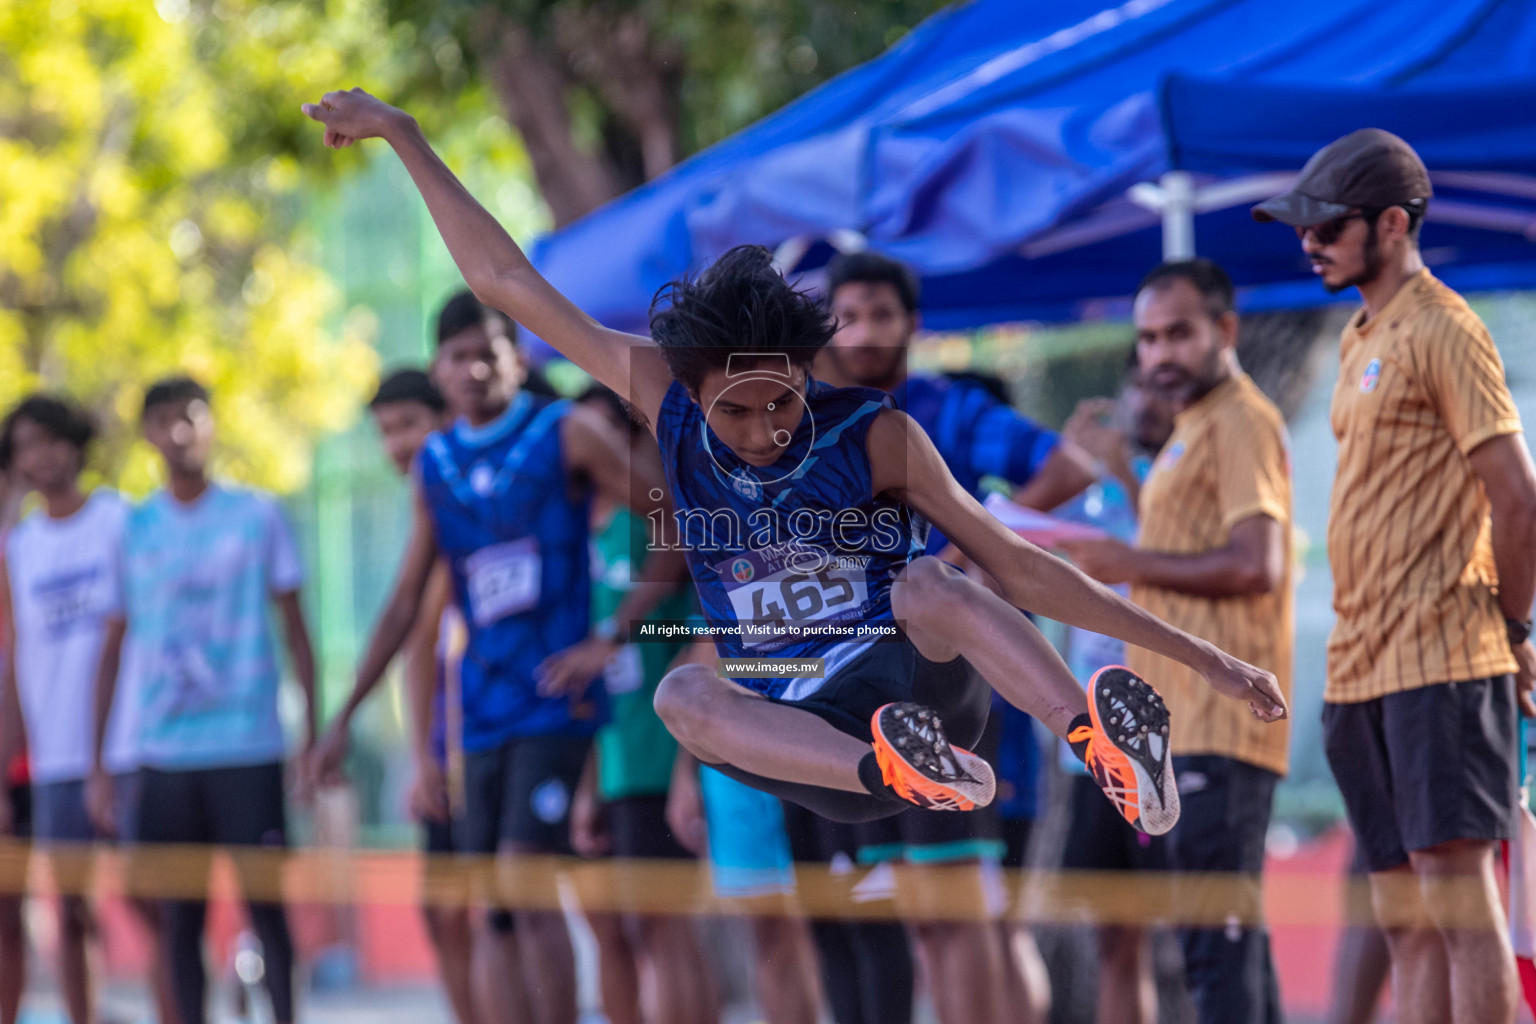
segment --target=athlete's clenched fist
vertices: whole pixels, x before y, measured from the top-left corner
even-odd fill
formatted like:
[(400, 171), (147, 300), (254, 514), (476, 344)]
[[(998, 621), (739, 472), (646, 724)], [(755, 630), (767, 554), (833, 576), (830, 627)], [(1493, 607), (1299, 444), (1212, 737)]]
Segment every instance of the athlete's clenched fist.
[(369, 94), (361, 88), (353, 88), (349, 90), (328, 92), (316, 103), (302, 104), (302, 110), (308, 116), (326, 126), (324, 145), (333, 148), (347, 147), (357, 140), (386, 136), (391, 129), (410, 120), (409, 115)]

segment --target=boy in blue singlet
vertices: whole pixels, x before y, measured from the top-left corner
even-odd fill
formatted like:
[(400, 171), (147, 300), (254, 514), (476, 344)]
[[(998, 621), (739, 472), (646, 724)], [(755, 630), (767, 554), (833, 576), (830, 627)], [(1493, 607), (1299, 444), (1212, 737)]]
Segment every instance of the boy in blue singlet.
[[(466, 294), (449, 301), (440, 320), (433, 377), (458, 422), (428, 437), (412, 468), (414, 499), (413, 526), (397, 581), (359, 666), (352, 695), (317, 748), (310, 773), (321, 780), (335, 775), (346, 753), (348, 720), (408, 638), (419, 617), (429, 577), (441, 555), (452, 576), (453, 604), (462, 611), (468, 636), (459, 672), (465, 803), (453, 840), (461, 854), (569, 854), (569, 809), (594, 735), (606, 716), (604, 688), (588, 678), (558, 692), (540, 684), (540, 666), (553, 655), (617, 631), (650, 591), (636, 587), (639, 597), (594, 628), (590, 616), (589, 503), (594, 493), (645, 514), (656, 510), (661, 480), (628, 460), (628, 441), (605, 417), (567, 401), (548, 401), (523, 389), (524, 362), (502, 318)], [(502, 940), (496, 947), (518, 950), (517, 963), (533, 1019), (554, 1024), (574, 1024), (576, 1017), (575, 965), (564, 917), (559, 911), (520, 909), (514, 915), (515, 947)]]
[[(821, 385), (807, 371), (834, 326), (815, 300), (790, 288), (760, 247), (732, 249), (697, 278), (669, 285), (652, 311), (650, 339), (603, 329), (552, 288), (490, 214), (463, 188), (407, 115), (357, 89), (330, 93), (303, 111), (325, 125), (327, 146), (380, 136), (391, 144), (416, 184), (470, 288), (626, 398), (660, 443), (678, 526), (660, 539), (684, 549), (720, 653), (738, 661), (730, 681), (701, 665), (672, 672), (657, 691), (657, 708), (680, 743), (705, 763), (836, 820), (872, 820), (914, 805), (963, 810), (990, 803), (996, 786), (989, 766), (963, 748), (982, 734), (992, 688), (1072, 742), (1126, 818), (1149, 832), (1165, 832), (1177, 821), (1178, 801), (1167, 751), (1167, 711), (1155, 693), (1127, 670), (1110, 668), (1094, 679), (1091, 702), (1040, 633), (1016, 612), (1019, 607), (1132, 642), (1194, 667), (1225, 695), (1247, 701), (1267, 721), (1287, 713), (1272, 676), (1154, 618), (1001, 526), (952, 477), (930, 440), (879, 391)], [(921, 550), (929, 522), (999, 583), (1002, 599)]]

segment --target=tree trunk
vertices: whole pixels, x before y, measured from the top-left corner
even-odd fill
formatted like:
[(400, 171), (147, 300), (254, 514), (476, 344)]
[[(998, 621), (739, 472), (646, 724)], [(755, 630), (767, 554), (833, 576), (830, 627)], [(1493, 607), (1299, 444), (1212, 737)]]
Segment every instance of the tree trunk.
[(520, 132), (542, 196), (551, 211), (556, 227), (563, 226), (618, 195), (622, 191), (617, 173), (604, 155), (587, 152), (576, 144), (566, 103), (568, 78), (560, 61), (536, 45), (528, 29), (490, 10), (481, 24), (482, 56), (509, 122)]

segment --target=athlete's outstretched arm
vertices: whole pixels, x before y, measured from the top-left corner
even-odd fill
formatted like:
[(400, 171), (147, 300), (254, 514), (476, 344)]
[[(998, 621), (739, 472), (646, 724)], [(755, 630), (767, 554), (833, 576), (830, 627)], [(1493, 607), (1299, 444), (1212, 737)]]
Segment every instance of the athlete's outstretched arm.
[(1023, 540), (996, 520), (953, 478), (928, 436), (905, 413), (884, 411), (869, 430), (868, 443), (875, 493), (894, 495), (931, 520), (962, 552), (996, 580), (1005, 599), (1014, 605), (1070, 625), (1117, 638), (1184, 663), (1202, 673), (1221, 694), (1248, 701), (1257, 715), (1272, 722), (1286, 714), (1284, 701), (1272, 674), (1235, 659), (1203, 640), (1177, 629), (1095, 582), (1068, 563)]
[(337, 777), (348, 748), (348, 729), (353, 715), (377, 685), (389, 664), (410, 635), (419, 615), (427, 582), (437, 558), (437, 547), (428, 511), (418, 482), (414, 487), (413, 523), (405, 555), (390, 598), (376, 625), (358, 668), (353, 690), (315, 748), (309, 766), (310, 784), (323, 784)]
[(392, 146), (416, 184), (442, 237), (469, 287), (481, 301), (507, 314), (627, 400), (651, 424), (670, 383), (670, 375), (657, 349), (648, 339), (604, 328), (571, 303), (540, 275), (510, 235), (469, 192), (431, 148), (413, 117), (357, 88), (326, 93), (319, 103), (303, 104), (303, 113), (326, 126), (325, 144), (338, 149), (367, 138), (382, 138)]

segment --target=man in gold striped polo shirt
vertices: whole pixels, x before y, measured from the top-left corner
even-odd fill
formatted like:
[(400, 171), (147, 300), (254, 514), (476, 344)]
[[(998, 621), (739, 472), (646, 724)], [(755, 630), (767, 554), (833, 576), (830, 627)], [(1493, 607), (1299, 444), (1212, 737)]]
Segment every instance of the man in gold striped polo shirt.
[[(1080, 568), (1105, 583), (1130, 582), (1132, 600), (1160, 617), (1272, 672), (1289, 700), (1292, 664), (1291, 481), (1284, 421), (1276, 408), (1238, 367), (1234, 350), (1238, 328), (1232, 283), (1217, 264), (1201, 259), (1163, 264), (1144, 278), (1134, 304), (1138, 355), (1145, 380), (1182, 410), (1140, 494), (1140, 531), (1135, 548), (1110, 540), (1063, 545)], [(1274, 789), (1287, 767), (1289, 722), (1265, 725), (1231, 702), (1216, 699), (1198, 676), (1159, 656), (1128, 649), (1129, 667), (1159, 690), (1171, 710), (1173, 763), (1183, 806), (1181, 821), (1167, 837), (1168, 864), (1175, 872), (1238, 872), (1259, 879)], [(1183, 929), (1186, 975), (1201, 1024), (1266, 1024), (1279, 1019), (1279, 1000), (1267, 933), (1262, 927)], [(1257, 884), (1246, 903), (1226, 902), (1208, 909), (1237, 916), (1257, 912)], [(1231, 888), (1214, 896), (1231, 900)]]
[(1330, 640), (1324, 726), (1329, 759), (1370, 870), (1377, 915), (1387, 930), (1400, 1020), (1406, 1024), (1507, 1024), (1514, 1020), (1518, 984), (1494, 872), (1495, 842), (1512, 836), (1517, 805), (1517, 700), (1528, 707), (1535, 655), (1529, 642), (1531, 609), (1536, 590), (1536, 480), (1497, 350), (1483, 323), (1461, 298), (1428, 273), (1417, 246), (1418, 229), (1431, 195), (1430, 176), (1408, 143), (1382, 130), (1363, 129), (1336, 141), (1310, 159), (1292, 190), (1254, 208), (1254, 217), (1293, 225), (1316, 273), (1331, 292), (1357, 287), (1364, 305), (1344, 329), (1331, 417), (1340, 452), (1327, 536), (1338, 620)]

